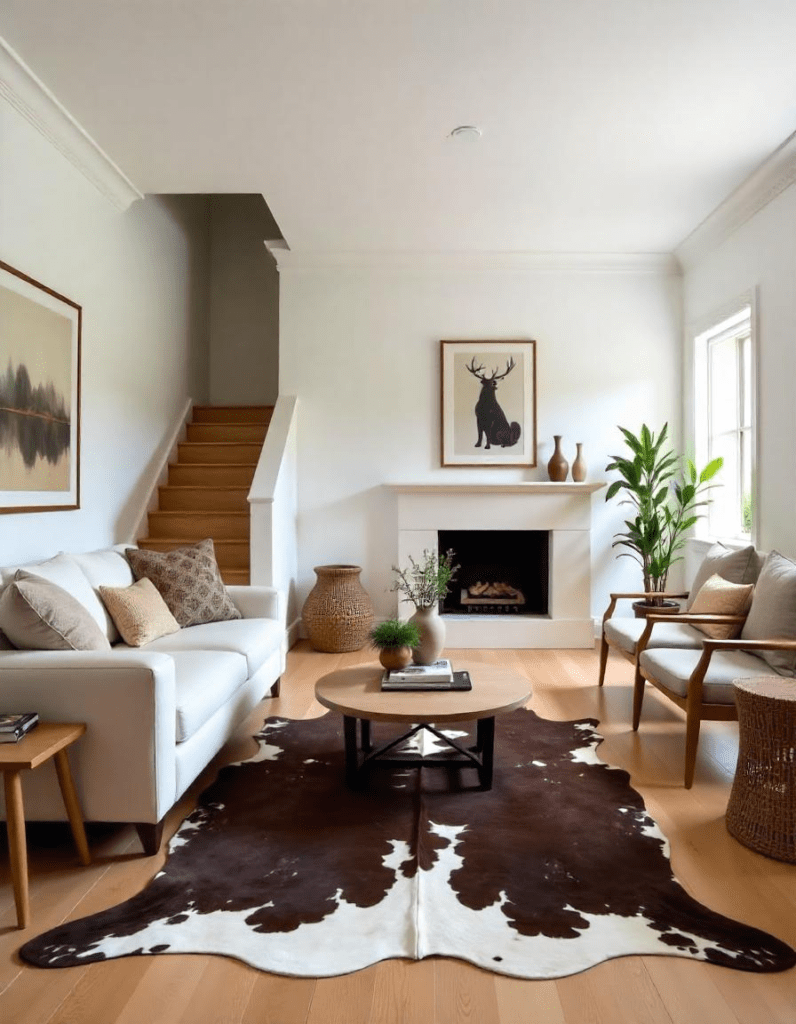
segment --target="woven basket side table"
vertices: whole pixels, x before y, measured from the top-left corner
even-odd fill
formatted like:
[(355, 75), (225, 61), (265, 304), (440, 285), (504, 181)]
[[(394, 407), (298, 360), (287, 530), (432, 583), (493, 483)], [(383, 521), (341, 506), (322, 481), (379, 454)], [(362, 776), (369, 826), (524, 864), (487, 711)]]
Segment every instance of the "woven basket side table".
[(796, 679), (773, 676), (754, 679), (735, 680), (734, 685), (739, 724), (739, 750), (737, 767), (726, 814), (727, 830), (742, 844), (762, 854), (779, 860), (796, 863)]

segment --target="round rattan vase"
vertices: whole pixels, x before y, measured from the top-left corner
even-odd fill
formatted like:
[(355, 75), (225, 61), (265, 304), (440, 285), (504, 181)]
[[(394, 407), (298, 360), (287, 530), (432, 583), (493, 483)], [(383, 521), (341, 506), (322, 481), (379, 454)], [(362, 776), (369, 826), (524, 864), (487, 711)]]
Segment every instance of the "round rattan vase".
[(314, 567), (317, 580), (305, 603), (302, 614), (302, 620), (311, 645), (317, 651), (338, 653), (361, 650), (368, 641), (368, 635), (374, 620), (373, 606), (367, 593), (362, 586), (359, 577), (362, 570), (359, 566), (338, 564)]
[(379, 656), (379, 660), (382, 666), (388, 670), (396, 670), (406, 668), (412, 661), (412, 649), (407, 646), (402, 646), (398, 647), (387, 647), (380, 649)]
[(445, 624), (438, 611), (438, 604), (429, 607), (417, 608), (414, 614), (408, 621), (417, 625), (420, 632), (420, 645), (412, 650), (414, 663), (420, 665), (430, 665), (440, 658), (445, 642)]

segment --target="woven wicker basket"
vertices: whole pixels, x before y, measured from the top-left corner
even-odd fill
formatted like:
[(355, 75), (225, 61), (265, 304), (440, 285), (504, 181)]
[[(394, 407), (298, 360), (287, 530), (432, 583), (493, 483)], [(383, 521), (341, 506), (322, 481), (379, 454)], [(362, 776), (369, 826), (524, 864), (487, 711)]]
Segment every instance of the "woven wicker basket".
[(352, 565), (325, 565), (314, 568), (318, 580), (303, 606), (302, 619), (308, 637), (313, 648), (321, 652), (339, 653), (360, 650), (366, 644), (374, 619), (372, 603), (359, 578), (361, 567)]
[(735, 694), (739, 720), (739, 748), (738, 763), (726, 814), (727, 830), (742, 844), (767, 856), (792, 863), (796, 862), (796, 680), (782, 677), (766, 677), (753, 679), (735, 680)]

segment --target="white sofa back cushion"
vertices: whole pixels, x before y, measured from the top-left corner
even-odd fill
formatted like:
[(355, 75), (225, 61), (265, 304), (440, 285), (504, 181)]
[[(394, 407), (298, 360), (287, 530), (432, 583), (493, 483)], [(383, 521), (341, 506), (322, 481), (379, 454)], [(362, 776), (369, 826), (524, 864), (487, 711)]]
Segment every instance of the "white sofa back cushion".
[[(131, 567), (123, 552), (124, 547), (132, 546), (128, 544), (108, 549), (73, 554), (69, 556), (77, 564), (96, 594), (100, 586), (116, 588), (129, 587), (135, 582)], [(100, 600), (102, 615), (102, 628), (111, 643), (117, 643), (121, 638), (110, 614)]]

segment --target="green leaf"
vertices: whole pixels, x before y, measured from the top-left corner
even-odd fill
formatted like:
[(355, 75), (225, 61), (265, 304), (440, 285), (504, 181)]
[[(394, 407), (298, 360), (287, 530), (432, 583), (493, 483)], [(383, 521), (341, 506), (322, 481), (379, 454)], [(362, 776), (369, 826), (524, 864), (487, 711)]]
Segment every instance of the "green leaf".
[(610, 485), (606, 494), (606, 501), (611, 500), (618, 492), (620, 490), (626, 486), (625, 481), (614, 481), (611, 485)]
[(710, 461), (703, 469), (699, 476), (700, 483), (704, 483), (712, 479), (723, 466), (723, 458), (719, 457)]

